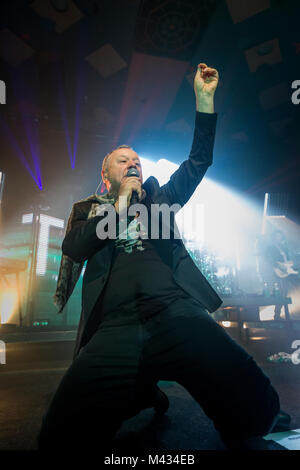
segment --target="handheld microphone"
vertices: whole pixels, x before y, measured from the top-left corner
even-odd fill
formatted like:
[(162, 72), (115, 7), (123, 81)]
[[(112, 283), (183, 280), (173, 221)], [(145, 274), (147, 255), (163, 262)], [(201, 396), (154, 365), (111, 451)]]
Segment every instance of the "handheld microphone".
[[(139, 171), (135, 168), (130, 168), (127, 173), (127, 177), (133, 177), (131, 176), (138, 177), (140, 176)], [(132, 194), (131, 198), (130, 205), (137, 204), (139, 201), (138, 193), (135, 191), (133, 191)]]

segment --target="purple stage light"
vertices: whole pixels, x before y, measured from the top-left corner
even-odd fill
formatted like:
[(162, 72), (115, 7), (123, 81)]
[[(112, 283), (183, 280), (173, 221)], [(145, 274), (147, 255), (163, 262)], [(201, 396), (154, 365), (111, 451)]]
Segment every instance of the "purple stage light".
[(28, 110), (26, 113), (26, 103), (21, 102), (19, 106), (21, 116), (24, 126), (31, 152), (32, 160), (33, 158), (35, 172), (38, 183), (39, 189), (42, 189), (40, 166), (40, 160), (39, 156), (40, 152), (39, 147), (39, 140), (38, 123), (35, 122), (35, 117), (28, 115)]
[(82, 32), (81, 36), (81, 40), (79, 42), (79, 52), (77, 80), (75, 112), (73, 150), (72, 149), (70, 134), (67, 115), (63, 81), (62, 73), (57, 64), (56, 73), (58, 86), (59, 100), (60, 108), (67, 146), (72, 169), (75, 169), (75, 164), (77, 152), (79, 134), (80, 122), (80, 111), (82, 99), (83, 81), (83, 70), (84, 58), (82, 52), (82, 41), (84, 40), (84, 36)]
[[(33, 103), (34, 92), (32, 82), (30, 82), (31, 86), (25, 81), (24, 77), (18, 74), (13, 70), (11, 74), (14, 93), (16, 97), (18, 111), (21, 118), (28, 142), (34, 166), (35, 174), (34, 180), (40, 189), (42, 189), (39, 150), (39, 141), (38, 126), (35, 120), (38, 114), (38, 110)], [(10, 141), (11, 137), (15, 141), (12, 133), (10, 130)], [(19, 158), (21, 153), (17, 152)]]
[(84, 94), (83, 89), (84, 91), (84, 78), (83, 74), (84, 68), (83, 66), (84, 64), (83, 45), (85, 40), (85, 36), (83, 27), (81, 27), (80, 34), (79, 42), (78, 65), (77, 81), (76, 98), (75, 120), (74, 133), (74, 144), (73, 149), (72, 168), (75, 168), (75, 163), (77, 152), (79, 132), (80, 122), (80, 106), (82, 102), (82, 98)]
[(7, 139), (16, 153), (18, 157), (28, 172), (39, 188), (40, 189), (42, 189), (42, 184), (40, 176), (36, 177), (33, 172), (29, 165), (23, 152), (20, 147), (16, 141), (12, 132), (10, 128), (5, 121), (5, 119), (0, 115), (0, 121), (2, 130), (4, 135)]
[(55, 68), (58, 86), (59, 103), (62, 119), (65, 135), (66, 142), (71, 165), (72, 167), (72, 162), (73, 158), (71, 142), (68, 122), (66, 110), (66, 105), (64, 91), (64, 87), (63, 83), (62, 74), (58, 64), (57, 63)]
[(80, 106), (80, 104), (77, 97), (76, 105), (75, 118), (74, 137), (74, 142), (73, 153), (71, 163), (72, 168), (73, 168), (74, 170), (77, 151), (78, 142), (79, 126)]

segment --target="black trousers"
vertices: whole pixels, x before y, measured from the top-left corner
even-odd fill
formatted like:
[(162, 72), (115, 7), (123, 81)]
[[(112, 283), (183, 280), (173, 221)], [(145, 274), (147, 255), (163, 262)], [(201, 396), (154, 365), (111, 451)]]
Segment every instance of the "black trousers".
[(135, 415), (150, 403), (152, 386), (160, 380), (176, 381), (188, 390), (214, 424), (225, 442), (240, 441), (257, 436), (262, 436), (271, 431), (280, 408), (278, 395), (266, 376), (248, 353), (229, 337), (225, 330), (214, 321), (195, 301), (178, 300), (160, 314), (148, 319), (133, 316), (125, 323), (118, 317), (105, 320), (86, 346), (81, 351), (64, 376), (54, 396), (43, 422), (38, 441), (40, 449), (72, 448), (79, 449), (86, 448), (104, 450), (119, 429), (123, 421)]

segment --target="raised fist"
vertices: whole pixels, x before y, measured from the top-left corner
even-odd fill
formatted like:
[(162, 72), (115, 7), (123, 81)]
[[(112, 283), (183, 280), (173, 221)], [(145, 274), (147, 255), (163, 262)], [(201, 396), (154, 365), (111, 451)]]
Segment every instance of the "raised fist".
[(209, 67), (204, 63), (200, 63), (196, 72), (194, 80), (194, 89), (196, 96), (213, 96), (218, 84), (219, 79), (219, 75), (217, 70)]

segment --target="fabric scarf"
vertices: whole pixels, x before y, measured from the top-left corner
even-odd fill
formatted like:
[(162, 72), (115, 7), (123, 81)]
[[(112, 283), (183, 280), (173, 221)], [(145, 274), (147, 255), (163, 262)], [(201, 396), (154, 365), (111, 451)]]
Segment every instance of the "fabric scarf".
[[(56, 291), (53, 297), (55, 305), (59, 308), (58, 314), (62, 312), (74, 289), (82, 271), (84, 265), (84, 261), (79, 263), (74, 261), (66, 255), (62, 254), (57, 283)], [(71, 229), (73, 225), (75, 211), (74, 206), (81, 202), (91, 202), (91, 206), (87, 215), (87, 219), (93, 218), (99, 214), (101, 204), (114, 204), (115, 198), (108, 193), (102, 196), (95, 194), (81, 200), (74, 204), (68, 221), (65, 235), (67, 235)]]

